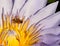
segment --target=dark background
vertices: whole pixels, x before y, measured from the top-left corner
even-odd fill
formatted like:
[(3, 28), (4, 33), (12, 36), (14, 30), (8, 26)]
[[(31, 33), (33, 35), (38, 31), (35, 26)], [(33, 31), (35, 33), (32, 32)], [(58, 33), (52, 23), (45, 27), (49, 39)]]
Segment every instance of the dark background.
[[(60, 11), (60, 0), (58, 0), (59, 1), (58, 7), (57, 7), (57, 11)], [(57, 0), (56, 0), (57, 1)]]

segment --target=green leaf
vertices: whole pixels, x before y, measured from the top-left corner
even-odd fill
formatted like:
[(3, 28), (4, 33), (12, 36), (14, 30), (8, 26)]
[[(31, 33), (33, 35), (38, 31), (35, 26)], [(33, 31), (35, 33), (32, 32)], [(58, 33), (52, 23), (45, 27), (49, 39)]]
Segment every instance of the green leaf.
[(55, 0), (48, 0), (48, 3), (51, 3), (57, 1)]

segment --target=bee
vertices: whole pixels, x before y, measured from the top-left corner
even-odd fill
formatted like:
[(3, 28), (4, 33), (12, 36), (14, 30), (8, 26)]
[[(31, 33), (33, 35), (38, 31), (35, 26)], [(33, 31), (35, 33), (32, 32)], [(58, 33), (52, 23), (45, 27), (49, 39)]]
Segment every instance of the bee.
[(24, 18), (21, 19), (17, 16), (15, 16), (12, 20), (13, 23), (19, 23), (17, 24), (22, 23), (23, 23)]

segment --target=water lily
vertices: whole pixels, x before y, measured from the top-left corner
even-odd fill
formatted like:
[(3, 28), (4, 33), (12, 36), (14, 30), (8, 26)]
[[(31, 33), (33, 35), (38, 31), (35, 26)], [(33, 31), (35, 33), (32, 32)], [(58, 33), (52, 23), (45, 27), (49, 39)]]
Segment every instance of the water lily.
[(47, 0), (2, 0), (4, 1), (0, 0), (0, 46), (59, 46), (60, 44), (59, 40), (60, 42), (60, 27), (59, 26), (60, 22), (59, 24), (60, 20), (60, 12), (55, 13), (57, 12), (56, 11), (58, 4), (59, 1), (57, 1), (46, 6), (47, 2)]

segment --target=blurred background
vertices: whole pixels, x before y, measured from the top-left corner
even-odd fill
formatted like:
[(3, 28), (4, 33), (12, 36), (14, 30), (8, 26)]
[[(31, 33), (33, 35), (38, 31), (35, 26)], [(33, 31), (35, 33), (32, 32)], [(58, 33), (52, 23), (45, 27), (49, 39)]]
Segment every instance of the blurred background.
[(58, 8), (57, 6), (57, 11), (60, 11), (60, 0), (48, 0), (48, 4), (53, 3), (51, 2), (59, 1)]

